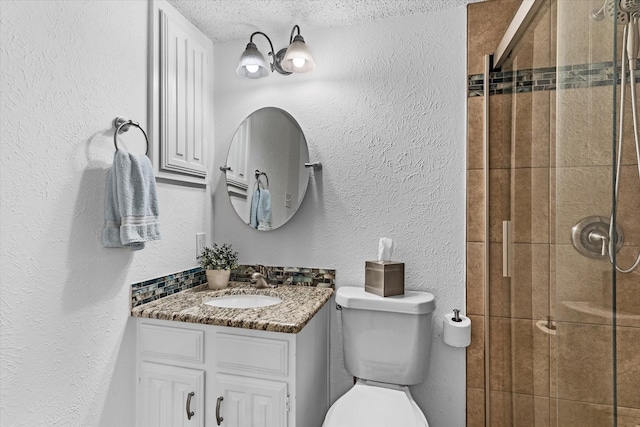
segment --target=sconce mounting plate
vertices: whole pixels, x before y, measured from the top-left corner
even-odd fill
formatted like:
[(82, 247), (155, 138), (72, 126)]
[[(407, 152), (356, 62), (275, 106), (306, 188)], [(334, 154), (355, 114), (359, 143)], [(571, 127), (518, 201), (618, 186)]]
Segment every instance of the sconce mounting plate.
[(287, 50), (287, 48), (283, 48), (276, 53), (273, 60), (272, 69), (283, 75), (289, 75), (293, 73), (287, 71), (282, 68), (281, 64), (286, 54)]

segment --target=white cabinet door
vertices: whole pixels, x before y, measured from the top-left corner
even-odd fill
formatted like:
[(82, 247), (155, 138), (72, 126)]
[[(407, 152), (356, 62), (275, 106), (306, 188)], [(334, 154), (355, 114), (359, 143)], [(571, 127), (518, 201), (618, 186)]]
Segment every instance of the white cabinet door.
[(153, 52), (153, 78), (151, 95), (153, 152), (152, 153), (156, 176), (167, 179), (201, 184), (205, 184), (207, 175), (207, 148), (212, 142), (212, 101), (213, 43), (192, 24), (164, 0), (155, 0), (152, 6), (154, 47)]
[(204, 427), (204, 381), (205, 375), (204, 371), (148, 362), (141, 362), (138, 389), (138, 396), (137, 427)]
[(287, 382), (267, 380), (220, 373), (216, 373), (214, 381), (217, 401), (216, 416), (219, 425), (230, 427), (287, 427)]

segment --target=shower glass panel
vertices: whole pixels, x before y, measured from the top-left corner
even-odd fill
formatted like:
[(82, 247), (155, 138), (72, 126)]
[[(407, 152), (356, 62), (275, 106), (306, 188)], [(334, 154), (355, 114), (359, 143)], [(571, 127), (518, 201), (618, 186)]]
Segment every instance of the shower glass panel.
[[(610, 258), (623, 267), (631, 266), (640, 250), (640, 187), (631, 113), (630, 84), (626, 85), (623, 133), (624, 140), (616, 212), (612, 218), (621, 86), (614, 83), (620, 64), (624, 25), (612, 18), (619, 5), (612, 0), (547, 0), (542, 3), (504, 65), (491, 73), (491, 92), (489, 104), (489, 319), (488, 426), (640, 426), (640, 269), (630, 273), (615, 272)], [(620, 234), (615, 256), (609, 257), (609, 224), (612, 219)]]

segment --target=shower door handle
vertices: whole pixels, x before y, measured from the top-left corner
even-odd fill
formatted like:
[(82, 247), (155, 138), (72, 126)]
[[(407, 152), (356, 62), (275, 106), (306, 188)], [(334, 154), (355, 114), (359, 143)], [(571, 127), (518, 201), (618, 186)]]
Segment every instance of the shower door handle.
[(511, 241), (512, 227), (511, 221), (503, 221), (503, 233), (502, 237), (503, 245), (503, 277), (511, 277), (512, 273), (512, 245)]

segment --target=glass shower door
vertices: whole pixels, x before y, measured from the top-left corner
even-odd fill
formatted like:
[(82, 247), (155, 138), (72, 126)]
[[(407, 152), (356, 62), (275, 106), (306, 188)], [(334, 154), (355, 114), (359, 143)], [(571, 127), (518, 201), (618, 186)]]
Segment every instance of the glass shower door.
[[(624, 95), (627, 113), (630, 109), (629, 83), (625, 94), (620, 93), (621, 86), (617, 81), (621, 56), (623, 27), (615, 18), (618, 2), (596, 0), (584, 2), (557, 1), (557, 52), (558, 88), (556, 92), (556, 115), (555, 176), (552, 180), (555, 236), (552, 248), (552, 316), (556, 319), (557, 333), (551, 359), (552, 393), (556, 397), (557, 425), (640, 425), (640, 271), (623, 274), (616, 272), (611, 261), (628, 266), (640, 247), (640, 178), (637, 172), (630, 114), (625, 114), (622, 132), (626, 143), (620, 178), (620, 189), (615, 218), (611, 216), (615, 186), (619, 107), (617, 100)], [(612, 220), (624, 236), (619, 252), (610, 254), (608, 225)], [(589, 37), (576, 37), (585, 29)]]
[(551, 270), (552, 234), (551, 181), (553, 177), (555, 82), (555, 44), (553, 28), (555, 24), (555, 2), (549, 1), (542, 5), (500, 71), (491, 74), (496, 91), (490, 95), (490, 201), (489, 206), (490, 238), (489, 317), (489, 386), (490, 390), (488, 426), (548, 426), (554, 418), (550, 375), (553, 340), (556, 332), (550, 294), (552, 283)]
[[(622, 28), (605, 8), (614, 2), (545, 0), (501, 69), (491, 74), (489, 184), (489, 246), (490, 250), (489, 297), (489, 426), (640, 426), (640, 270), (625, 274), (616, 272), (609, 259), (607, 236), (613, 202), (620, 84), (614, 84), (622, 41)], [(623, 243), (616, 255), (618, 264), (630, 266), (640, 250), (640, 180), (638, 176), (630, 112), (630, 91), (627, 83), (625, 121), (622, 130), (625, 142), (621, 168), (617, 210), (614, 221), (623, 233)], [(603, 20), (595, 13), (605, 5)]]

